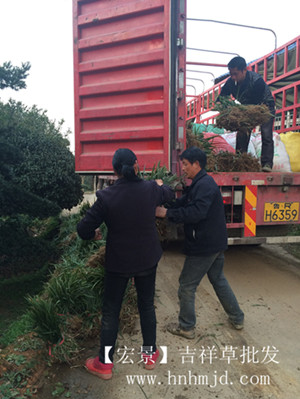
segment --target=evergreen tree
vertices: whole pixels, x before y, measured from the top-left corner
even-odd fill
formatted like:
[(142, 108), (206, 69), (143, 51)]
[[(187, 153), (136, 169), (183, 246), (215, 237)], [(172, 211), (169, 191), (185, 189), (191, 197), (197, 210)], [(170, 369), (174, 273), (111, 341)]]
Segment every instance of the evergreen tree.
[(20, 89), (26, 88), (26, 84), (25, 79), (27, 78), (29, 70), (30, 70), (31, 66), (29, 62), (23, 63), (21, 67), (12, 66), (11, 62), (5, 62), (0, 68), (0, 89), (10, 88), (17, 91)]
[[(19, 102), (11, 100), (5, 104), (0, 101), (0, 276), (8, 277), (13, 274), (34, 270), (39, 268), (55, 254), (53, 244), (42, 234), (36, 233), (34, 225), (43, 225), (36, 218), (44, 219), (50, 216), (58, 215), (63, 208), (70, 208), (78, 204), (83, 196), (80, 177), (75, 174), (74, 161), (74, 156), (69, 149), (69, 143), (62, 131), (62, 122), (56, 124), (49, 119), (45, 111), (41, 111), (35, 106), (29, 108)], [(25, 80), (31, 67), (29, 63), (22, 64), (22, 68), (14, 67), (9, 62), (0, 67), (0, 89), (11, 88), (15, 90), (26, 88)]]

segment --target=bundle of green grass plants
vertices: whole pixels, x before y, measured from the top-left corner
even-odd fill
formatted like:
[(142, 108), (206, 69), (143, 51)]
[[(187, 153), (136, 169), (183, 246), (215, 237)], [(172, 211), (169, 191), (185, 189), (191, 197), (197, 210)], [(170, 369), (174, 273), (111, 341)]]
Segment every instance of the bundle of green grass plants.
[(249, 132), (257, 126), (266, 123), (272, 116), (267, 106), (263, 104), (257, 105), (244, 105), (235, 103), (234, 101), (227, 97), (219, 97), (219, 103), (215, 105), (213, 110), (219, 112), (219, 114), (216, 118), (216, 126), (231, 131), (245, 131)]
[(259, 160), (248, 153), (234, 153), (223, 151), (216, 154), (212, 154), (208, 155), (206, 169), (208, 172), (212, 172), (216, 173), (221, 172), (256, 172), (260, 171), (260, 164)]
[(98, 334), (103, 295), (104, 268), (100, 266), (98, 268), (80, 267), (73, 268), (57, 267), (52, 276), (46, 284), (42, 295), (34, 297), (28, 297), (29, 308), (28, 313), (34, 330), (38, 337), (43, 340), (51, 353), (52, 360), (64, 361), (69, 362), (78, 356), (80, 349), (80, 340), (93, 336)]
[(214, 151), (214, 147), (212, 141), (215, 137), (205, 137), (203, 132), (198, 132), (196, 135), (193, 130), (193, 124), (188, 123), (186, 130), (186, 140), (187, 148), (192, 147), (194, 146), (199, 148), (204, 151), (207, 155), (212, 154)]
[(158, 163), (154, 165), (151, 171), (152, 172), (141, 171), (139, 174), (140, 177), (145, 180), (152, 180), (161, 179), (165, 185), (167, 185), (175, 189), (180, 183), (180, 180), (176, 174), (172, 174), (165, 166), (160, 166), (160, 160)]

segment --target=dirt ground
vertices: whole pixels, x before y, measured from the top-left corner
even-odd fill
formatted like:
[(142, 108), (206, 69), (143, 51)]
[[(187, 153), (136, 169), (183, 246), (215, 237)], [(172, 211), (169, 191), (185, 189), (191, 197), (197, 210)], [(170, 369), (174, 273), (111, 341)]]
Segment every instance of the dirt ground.
[[(80, 362), (74, 367), (60, 366), (37, 395), (38, 399), (49, 399), (54, 397), (54, 390), (63, 392), (60, 397), (95, 399), (160, 399), (211, 399), (215, 398), (228, 399), (297, 399), (300, 395), (300, 342), (299, 338), (300, 324), (300, 263), (279, 247), (271, 246), (259, 247), (232, 247), (226, 252), (225, 273), (245, 314), (245, 330), (237, 331), (231, 327), (206, 276), (198, 289), (196, 300), (197, 322), (196, 339), (190, 340), (170, 335), (165, 329), (166, 323), (177, 320), (178, 308), (177, 292), (179, 276), (184, 258), (179, 248), (170, 247), (164, 253), (159, 265), (157, 277), (157, 296), (156, 300), (158, 324), (157, 333), (157, 345), (162, 346), (161, 351), (167, 354), (167, 358), (152, 371), (146, 371), (140, 361), (139, 350), (141, 338), (138, 324), (136, 333), (131, 336), (119, 337), (117, 346), (119, 353), (116, 357), (113, 378), (107, 382), (87, 373)], [(96, 356), (98, 349), (98, 342), (93, 342), (87, 346), (83, 357)]]

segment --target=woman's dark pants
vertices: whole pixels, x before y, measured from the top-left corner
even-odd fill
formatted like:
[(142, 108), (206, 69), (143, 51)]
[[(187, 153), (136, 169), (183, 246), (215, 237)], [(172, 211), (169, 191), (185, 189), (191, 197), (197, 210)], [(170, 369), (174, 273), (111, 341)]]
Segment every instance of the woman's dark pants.
[(129, 280), (133, 277), (137, 293), (138, 307), (140, 317), (140, 321), (143, 339), (143, 347), (151, 348), (154, 353), (156, 350), (156, 317), (154, 303), (155, 284), (156, 272), (156, 266), (148, 271), (130, 275), (116, 273), (106, 272), (105, 279), (104, 297), (103, 301), (102, 316), (100, 339), (100, 347), (99, 358), (100, 362), (105, 363), (105, 347), (113, 347), (109, 352), (109, 358), (112, 363), (115, 349), (115, 345), (118, 333), (119, 320), (119, 316), (125, 291)]

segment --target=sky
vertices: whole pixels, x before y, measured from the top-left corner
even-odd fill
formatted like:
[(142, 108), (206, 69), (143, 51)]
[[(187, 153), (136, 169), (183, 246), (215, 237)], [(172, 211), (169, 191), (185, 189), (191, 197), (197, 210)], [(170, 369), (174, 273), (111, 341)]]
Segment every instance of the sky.
[[(65, 121), (64, 127), (65, 131), (69, 128), (74, 133), (73, 61), (72, 24), (72, 0), (0, 0), (0, 66), (6, 61), (11, 61), (13, 65), (20, 66), (22, 62), (31, 62), (30, 74), (26, 81), (27, 89), (16, 92), (9, 89), (1, 90), (0, 98), (4, 103), (10, 98), (21, 101), (29, 107), (35, 105), (42, 110), (46, 110), (50, 120)], [(234, 1), (230, 0), (187, 0), (188, 7), (187, 18), (209, 19), (272, 29), (277, 35), (277, 48), (300, 35), (299, 15), (300, 7), (299, 0), (289, 0), (286, 7), (284, 2), (271, 0)], [(187, 21), (187, 47), (233, 53), (243, 56), (248, 63), (274, 50), (275, 46), (274, 35), (268, 31), (236, 27), (216, 23)], [(187, 94), (200, 94), (203, 88), (208, 89), (213, 84), (211, 75), (197, 72), (187, 72), (187, 84), (195, 87), (187, 87)], [(227, 64), (234, 55), (187, 50), (187, 61), (210, 62)], [(186, 69), (203, 71), (213, 73), (215, 77), (227, 72), (227, 68), (204, 68), (190, 66)], [(73, 133), (69, 138), (71, 142), (71, 150), (74, 146)], [(201, 79), (203, 82), (190, 79)]]

